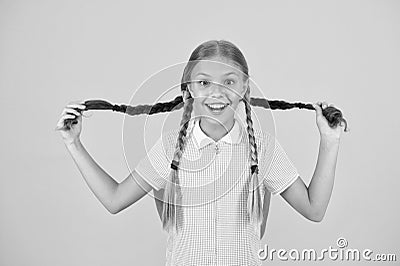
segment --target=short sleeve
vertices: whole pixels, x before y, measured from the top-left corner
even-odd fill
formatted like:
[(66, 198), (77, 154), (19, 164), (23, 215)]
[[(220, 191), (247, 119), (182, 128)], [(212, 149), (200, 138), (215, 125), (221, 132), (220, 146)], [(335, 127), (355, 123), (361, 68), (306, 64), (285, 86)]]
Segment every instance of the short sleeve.
[(274, 195), (279, 194), (289, 187), (297, 178), (299, 174), (296, 168), (289, 158), (277, 139), (270, 134), (266, 141), (268, 145), (263, 146), (266, 147), (262, 154), (261, 162), (259, 162), (260, 166), (260, 171), (263, 178), (263, 182), (267, 189)]
[(168, 138), (164, 138), (161, 136), (150, 150), (145, 157), (143, 157), (134, 170), (157, 191), (165, 187), (167, 181), (171, 170), (170, 165), (172, 160), (168, 156), (169, 152), (168, 143)]

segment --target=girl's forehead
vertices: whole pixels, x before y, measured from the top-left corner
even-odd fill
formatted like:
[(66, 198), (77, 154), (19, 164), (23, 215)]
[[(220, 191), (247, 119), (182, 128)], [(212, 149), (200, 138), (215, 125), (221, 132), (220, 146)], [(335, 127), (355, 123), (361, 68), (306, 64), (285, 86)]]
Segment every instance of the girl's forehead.
[(198, 75), (203, 74), (214, 77), (233, 75), (238, 75), (236, 76), (240, 77), (245, 74), (243, 74), (238, 66), (235, 65), (233, 61), (226, 59), (211, 59), (207, 60), (199, 60), (196, 64), (192, 71), (192, 75), (193, 77)]

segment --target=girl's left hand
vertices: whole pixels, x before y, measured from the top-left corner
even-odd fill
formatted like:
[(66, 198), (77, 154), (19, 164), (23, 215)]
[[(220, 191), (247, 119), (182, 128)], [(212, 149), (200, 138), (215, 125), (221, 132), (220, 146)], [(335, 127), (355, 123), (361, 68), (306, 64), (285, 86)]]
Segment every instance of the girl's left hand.
[(322, 109), (321, 106), (321, 102), (317, 102), (313, 104), (312, 104), (316, 111), (316, 121), (320, 134), (321, 137), (328, 138), (334, 140), (339, 140), (342, 132), (344, 128), (344, 123), (342, 122), (338, 124), (335, 128), (330, 127), (330, 126), (327, 120), (323, 115), (322, 112), (325, 108), (329, 106), (333, 106), (334, 108), (333, 104), (328, 104), (326, 101), (322, 102)]

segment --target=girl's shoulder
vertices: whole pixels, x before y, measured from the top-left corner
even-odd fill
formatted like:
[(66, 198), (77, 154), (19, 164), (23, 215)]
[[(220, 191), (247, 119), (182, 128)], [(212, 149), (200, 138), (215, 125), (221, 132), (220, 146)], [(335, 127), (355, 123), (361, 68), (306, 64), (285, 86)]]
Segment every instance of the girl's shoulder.
[(274, 140), (274, 136), (270, 132), (256, 128), (253, 129), (257, 145), (258, 144), (263, 145), (263, 146), (268, 144), (272, 141)]
[(162, 132), (162, 133), (160, 137), (161, 138), (163, 143), (167, 145), (165, 146), (168, 147), (175, 146), (179, 133), (179, 129), (171, 129), (173, 130), (169, 130)]
[(167, 130), (163, 132), (162, 133), (160, 137), (161, 140), (165, 150), (166, 150), (168, 154), (173, 154), (176, 148), (176, 145), (177, 143), (180, 130), (179, 128), (177, 129)]

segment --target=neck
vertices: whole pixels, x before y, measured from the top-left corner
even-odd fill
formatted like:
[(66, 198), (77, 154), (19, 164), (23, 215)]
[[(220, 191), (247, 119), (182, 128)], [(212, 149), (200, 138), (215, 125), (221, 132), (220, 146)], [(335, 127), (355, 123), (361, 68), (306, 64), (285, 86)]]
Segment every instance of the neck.
[(210, 123), (205, 119), (200, 119), (199, 124), (199, 125), (201, 129), (208, 137), (212, 138), (216, 142), (223, 137), (233, 128), (234, 124), (234, 119), (228, 122), (228, 124)]

